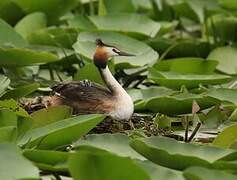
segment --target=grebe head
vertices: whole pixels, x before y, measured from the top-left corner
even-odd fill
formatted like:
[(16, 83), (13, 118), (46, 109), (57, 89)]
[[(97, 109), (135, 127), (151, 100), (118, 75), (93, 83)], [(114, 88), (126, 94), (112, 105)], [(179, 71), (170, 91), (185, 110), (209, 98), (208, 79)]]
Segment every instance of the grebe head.
[(94, 59), (94, 63), (97, 67), (101, 68), (105, 68), (107, 64), (107, 62), (111, 57), (118, 56), (134, 56), (134, 55), (126, 53), (121, 51), (117, 48), (113, 46), (103, 43), (101, 39), (96, 39), (96, 45), (97, 45), (93, 59)]

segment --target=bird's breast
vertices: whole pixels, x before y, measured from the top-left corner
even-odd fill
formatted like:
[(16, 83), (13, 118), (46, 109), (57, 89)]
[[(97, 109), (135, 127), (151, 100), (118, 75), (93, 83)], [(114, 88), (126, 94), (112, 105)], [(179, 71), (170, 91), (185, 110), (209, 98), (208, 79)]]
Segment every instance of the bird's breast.
[(120, 120), (126, 120), (126, 121), (130, 119), (133, 113), (134, 109), (133, 101), (132, 100), (130, 96), (125, 92), (120, 94), (115, 97), (115, 102), (114, 110), (109, 114), (113, 119)]

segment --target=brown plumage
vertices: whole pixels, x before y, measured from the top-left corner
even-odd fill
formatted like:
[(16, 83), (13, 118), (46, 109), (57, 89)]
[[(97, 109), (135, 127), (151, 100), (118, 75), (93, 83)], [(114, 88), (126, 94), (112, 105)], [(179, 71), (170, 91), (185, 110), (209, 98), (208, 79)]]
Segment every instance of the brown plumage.
[(108, 112), (113, 110), (113, 104), (114, 99), (110, 91), (102, 86), (101, 86), (97, 84), (86, 81), (73, 81), (71, 82), (58, 84), (52, 87), (53, 93), (52, 99), (50, 103), (50, 105), (67, 105), (72, 107), (74, 111), (75, 114), (87, 114), (96, 113), (103, 114), (108, 113)]

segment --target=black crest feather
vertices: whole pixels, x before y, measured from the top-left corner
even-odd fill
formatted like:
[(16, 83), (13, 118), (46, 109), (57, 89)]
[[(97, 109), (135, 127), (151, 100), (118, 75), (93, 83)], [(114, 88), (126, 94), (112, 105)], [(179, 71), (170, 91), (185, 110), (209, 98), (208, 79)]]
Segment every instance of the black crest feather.
[(96, 45), (100, 46), (104, 46), (105, 45), (102, 41), (101, 39), (96, 39)]

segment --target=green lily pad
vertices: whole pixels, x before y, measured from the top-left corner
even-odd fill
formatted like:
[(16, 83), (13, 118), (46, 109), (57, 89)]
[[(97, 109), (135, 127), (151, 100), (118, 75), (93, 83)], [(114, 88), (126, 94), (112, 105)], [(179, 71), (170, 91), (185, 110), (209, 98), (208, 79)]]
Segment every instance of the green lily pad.
[(218, 62), (213, 60), (207, 60), (200, 58), (190, 58), (186, 57), (188, 58), (177, 58), (160, 61), (152, 67), (159, 71), (169, 71), (182, 73), (189, 74), (189, 73), (194, 74), (209, 74), (213, 73), (217, 66)]
[(70, 117), (72, 113), (72, 109), (70, 107), (66, 106), (51, 106), (53, 107), (46, 108), (33, 112), (30, 116), (32, 117), (33, 121), (33, 128), (37, 128), (42, 127), (55, 122), (65, 119)]
[(4, 100), (0, 101), (0, 108), (5, 108), (15, 113), (19, 116), (24, 117), (29, 117), (29, 115), (16, 101), (12, 99), (8, 99), (10, 100)]
[(234, 153), (236, 156), (236, 151), (228, 149), (222, 149), (214, 147), (195, 144), (186, 144), (182, 142), (179, 142), (175, 140), (170, 138), (160, 137), (148, 137), (150, 138), (138, 139), (132, 141), (131, 146), (138, 152), (144, 156), (151, 161), (159, 165), (174, 169), (181, 170), (188, 168), (186, 167), (194, 166), (211, 167), (211, 164), (218, 160), (225, 158), (229, 156), (230, 158)]
[(136, 89), (132, 89), (128, 90), (129, 95), (130, 95), (133, 100), (135, 104), (135, 110), (138, 111), (146, 110), (145, 104), (151, 99), (156, 98), (165, 97), (170, 95), (176, 92), (168, 88), (160, 86), (158, 87), (154, 86), (146, 89), (139, 89), (141, 90)]
[(13, 98), (14, 99), (18, 99), (22, 97), (30, 94), (37, 90), (40, 86), (38, 83), (33, 83), (31, 84), (25, 85), (12, 90), (7, 91), (1, 98), (2, 99), (9, 99)]
[(218, 0), (219, 3), (225, 8), (232, 10), (236, 10), (237, 8), (237, 4), (235, 0)]
[(48, 150), (31, 150), (27, 149), (23, 151), (23, 155), (28, 159), (33, 162), (34, 162), (35, 165), (42, 170), (50, 171), (54, 171), (67, 172), (68, 170), (67, 161), (70, 154), (71, 153), (65, 152), (56, 151)]
[(0, 46), (8, 46), (23, 47), (28, 45), (28, 43), (24, 40), (22, 36), (15, 31), (11, 26), (1, 19), (0, 20)]
[(103, 15), (115, 13), (129, 12), (130, 13), (135, 12), (135, 7), (132, 0), (124, 0), (118, 1), (104, 0), (100, 0), (99, 3), (99, 15)]
[[(8, 23), (12, 25), (16, 24), (24, 15), (24, 13), (20, 7), (16, 5), (13, 1), (9, 0), (1, 0), (0, 9), (0, 18), (7, 22)], [(15, 13), (12, 13), (13, 12)]]
[(152, 161), (136, 161), (137, 164), (141, 167), (147, 172), (151, 179), (152, 180), (184, 180), (186, 179), (182, 176), (182, 172), (171, 169), (165, 168), (167, 167), (160, 166), (151, 162)]
[(77, 5), (78, 1), (76, 0), (66, 0), (68, 1), (60, 0), (43, 0), (37, 1), (19, 0), (15, 0), (16, 4), (23, 9), (23, 11), (27, 13), (38, 12), (40, 11), (45, 13), (49, 19), (49, 20), (51, 23), (53, 22), (59, 17), (63, 15), (69, 11)]
[(230, 102), (236, 105), (237, 105), (237, 93), (236, 89), (219, 88), (217, 89), (212, 89), (208, 90), (205, 94), (204, 92), (204, 96), (206, 96), (217, 99), (224, 102)]
[(19, 141), (19, 145), (23, 146), (27, 144), (27, 145), (31, 147), (35, 146), (39, 149), (53, 149), (58, 147), (67, 145), (78, 139), (82, 136), (84, 135), (97, 125), (97, 124), (103, 120), (105, 116), (103, 115), (82, 115), (80, 116), (79, 116), (63, 120), (53, 123), (47, 125), (43, 127), (37, 128), (31, 130), (26, 132), (26, 133)]
[(217, 84), (221, 84), (229, 82), (234, 78), (231, 77), (226, 75), (216, 74), (186, 74), (174, 72), (170, 71), (171, 72), (165, 71), (166, 72), (160, 71), (158, 71), (152, 68), (150, 68), (148, 78), (163, 86), (170, 87), (168, 88), (180, 89), (180, 87), (184, 85), (185, 87), (189, 88), (193, 88), (197, 87), (202, 84), (203, 85), (208, 85), (212, 84), (213, 85)]
[(169, 115), (175, 115), (191, 113), (192, 111), (192, 105), (194, 100), (198, 103), (201, 109), (205, 109), (210, 107), (221, 102), (216, 99), (202, 96), (202, 95), (193, 94), (189, 93), (180, 93), (175, 95), (169, 96), (154, 97), (154, 98), (148, 100), (145, 105), (145, 108), (153, 112), (158, 112)]
[(208, 54), (208, 59), (212, 59), (218, 61), (219, 65), (218, 63), (217, 68), (218, 70), (227, 74), (237, 74), (237, 60), (236, 62), (237, 54), (237, 48), (228, 46), (224, 47), (219, 47), (210, 52), (209, 56)]
[(23, 66), (37, 64), (47, 63), (57, 61), (59, 60), (57, 56), (51, 53), (45, 52), (41, 52), (28, 49), (14, 48), (9, 48), (3, 49), (5, 48), (0, 48), (0, 66)]
[(237, 141), (237, 125), (231, 125), (226, 128), (217, 136), (213, 142), (213, 145), (224, 148), (230, 148), (231, 145)]
[(71, 49), (74, 42), (75, 44), (78, 32), (76, 28), (72, 28), (56, 27), (50, 27), (48, 28), (40, 29), (36, 31), (35, 31), (31, 34), (27, 38), (30, 43), (36, 45), (43, 45), (54, 46), (62, 48), (66, 48)]
[(6, 127), (1, 127), (0, 130), (0, 143), (7, 142), (14, 142), (16, 140), (17, 134), (17, 128), (14, 126), (4, 126)]
[[(0, 162), (2, 162), (0, 165), (0, 170), (1, 178), (5, 180), (20, 179), (38, 179), (39, 177), (39, 172), (37, 168), (30, 162), (22, 156), (18, 149), (13, 145), (11, 144), (7, 144), (4, 143), (0, 144), (0, 151), (1, 155), (0, 158)], [(14, 168), (14, 172), (9, 172), (9, 170), (13, 170)]]
[(218, 180), (228, 179), (229, 180), (235, 180), (237, 177), (237, 176), (223, 171), (210, 169), (201, 167), (191, 167), (187, 169), (186, 169), (183, 174), (186, 179), (188, 180), (192, 180), (196, 179), (201, 180), (209, 180), (213, 179)]
[(143, 15), (129, 14), (118, 14), (112, 15), (114, 14), (110, 14), (106, 16), (94, 16), (88, 17), (97, 28), (99, 30), (110, 31), (114, 31), (119, 32), (128, 33), (137, 37), (145, 36), (146, 37), (155, 37), (158, 32), (160, 28), (160, 24), (159, 23), (154, 21)]
[(95, 41), (97, 38), (101, 38), (105, 43), (113, 45), (125, 52), (136, 55), (133, 57), (115, 57), (114, 59), (114, 63), (120, 67), (127, 68), (144, 66), (148, 64), (152, 64), (158, 59), (158, 55), (154, 50), (144, 43), (127, 36), (112, 32), (81, 32), (83, 33), (79, 33), (78, 39), (77, 41), (73, 46), (76, 52), (89, 59), (92, 59), (96, 48)]
[(133, 150), (129, 145), (130, 140), (129, 137), (123, 134), (99, 134), (95, 135), (88, 135), (85, 140), (80, 140), (74, 144), (75, 148), (80, 150), (82, 149), (86, 149), (87, 146), (90, 146), (108, 151), (117, 155), (124, 157), (130, 157), (134, 159), (138, 159), (145, 160), (145, 158)]
[(15, 26), (15, 30), (23, 37), (26, 39), (27, 39), (27, 36), (33, 32), (40, 29), (45, 28), (47, 26), (47, 22), (46, 15), (43, 13), (39, 12), (35, 12), (35, 13), (30, 14), (25, 17), (18, 22)]
[(77, 152), (69, 157), (69, 169), (73, 179), (77, 180), (81, 179), (86, 180), (96, 180), (100, 179), (107, 180), (119, 180), (124, 179), (135, 180), (139, 179), (140, 180), (148, 180), (150, 179), (147, 173), (140, 167), (131, 159), (127, 157), (121, 157), (111, 153), (104, 151), (100, 151), (92, 148), (89, 150), (82, 150)]

